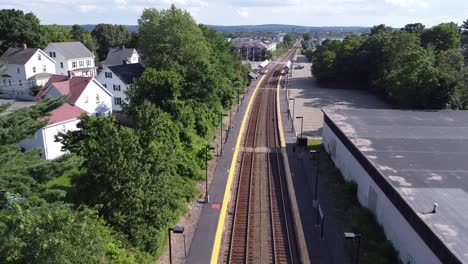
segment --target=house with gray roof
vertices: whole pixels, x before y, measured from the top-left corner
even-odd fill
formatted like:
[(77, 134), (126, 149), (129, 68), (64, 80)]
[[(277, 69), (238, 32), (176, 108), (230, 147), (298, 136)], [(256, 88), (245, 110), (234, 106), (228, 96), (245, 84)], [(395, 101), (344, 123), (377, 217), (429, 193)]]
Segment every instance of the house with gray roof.
[(96, 79), (105, 87), (112, 93), (114, 100), (112, 107), (112, 111), (122, 111), (122, 106), (128, 102), (128, 98), (126, 94), (127, 89), (132, 85), (136, 79), (140, 78), (143, 73), (145, 69), (140, 63), (130, 64), (118, 65), (106, 67), (101, 71)]
[(58, 42), (56, 43), (49, 43), (44, 50), (49, 56), (55, 60), (56, 73), (62, 75), (67, 75), (87, 77), (96, 77), (95, 59), (95, 55), (80, 42)]
[(0, 78), (0, 92), (2, 97), (25, 99), (33, 100), (34, 98), (31, 87), (44, 85), (49, 79), (51, 75), (56, 73), (55, 65), (55, 61), (39, 48), (29, 48), (25, 45), (21, 48), (9, 48), (0, 58), (0, 64), (3, 68), (1, 77)]
[(104, 69), (107, 66), (113, 66), (118, 65), (131, 64), (140, 63), (141, 59), (139, 54), (135, 48), (125, 48), (125, 46), (122, 47), (112, 48), (111, 47), (107, 55), (106, 60), (101, 63)]

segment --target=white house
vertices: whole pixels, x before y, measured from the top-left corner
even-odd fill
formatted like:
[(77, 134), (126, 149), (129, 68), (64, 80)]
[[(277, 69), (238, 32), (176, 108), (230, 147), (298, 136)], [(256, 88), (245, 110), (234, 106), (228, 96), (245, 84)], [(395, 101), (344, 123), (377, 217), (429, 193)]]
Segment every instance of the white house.
[(56, 74), (68, 75), (69, 70), (75, 76), (96, 77), (96, 72), (95, 63), (94, 61), (95, 57), (93, 53), (86, 48), (81, 42), (60, 42), (56, 43), (52, 43), (48, 44), (44, 50), (49, 56), (55, 60)]
[(36, 99), (39, 100), (43, 98), (57, 98), (63, 96), (68, 96), (66, 103), (50, 113), (49, 122), (45, 127), (38, 130), (33, 137), (23, 140), (19, 145), (26, 150), (36, 149), (41, 149), (44, 159), (54, 159), (65, 153), (61, 149), (63, 145), (59, 142), (55, 142), (55, 137), (60, 132), (76, 130), (80, 115), (107, 116), (112, 113), (112, 94), (95, 79), (91, 77), (78, 77), (58, 75), (52, 75), (41, 91), (37, 94)]
[(139, 54), (136, 49), (132, 48), (127, 48), (123, 47), (114, 48), (110, 48), (105, 61), (102, 62), (102, 64), (103, 68), (107, 66), (113, 66), (118, 65), (131, 64), (140, 63), (141, 59)]
[(142, 65), (138, 63), (136, 64), (127, 64), (123, 65), (111, 66), (104, 68), (102, 72), (98, 75), (97, 80), (112, 93), (114, 100), (112, 107), (113, 111), (122, 111), (122, 105), (129, 102), (126, 93), (127, 89), (133, 84), (134, 80), (140, 78), (143, 73), (145, 69)]
[(20, 142), (20, 147), (26, 150), (36, 149), (40, 149), (42, 157), (48, 160), (54, 159), (64, 154), (62, 150), (62, 144), (58, 142), (55, 142), (55, 136), (61, 132), (64, 133), (70, 131), (78, 130), (77, 125), (79, 122), (79, 117), (84, 114), (88, 114), (84, 110), (76, 106), (66, 103), (52, 111), (48, 117), (48, 124), (44, 127), (40, 129), (31, 137)]
[(78, 77), (58, 75), (52, 75), (50, 79), (41, 91), (37, 94), (36, 99), (46, 98), (50, 97), (55, 98), (62, 96), (68, 96), (67, 104), (79, 107), (84, 110), (90, 115), (99, 116), (106, 116), (112, 114), (112, 94), (93, 77)]
[(30, 88), (43, 85), (47, 82), (51, 75), (56, 73), (55, 66), (55, 61), (40, 49), (34, 48), (27, 48), (25, 44), (22, 48), (9, 48), (0, 58), (0, 62), (4, 63), (6, 68), (1, 77), (0, 92), (8, 95), (13, 98), (30, 99), (30, 100), (35, 99)]

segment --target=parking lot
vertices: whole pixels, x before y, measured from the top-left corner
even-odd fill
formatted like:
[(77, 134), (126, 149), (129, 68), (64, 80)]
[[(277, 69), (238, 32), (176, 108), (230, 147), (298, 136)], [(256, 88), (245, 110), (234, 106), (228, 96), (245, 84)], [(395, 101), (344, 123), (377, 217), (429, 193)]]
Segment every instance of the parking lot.
[[(320, 109), (327, 108), (343, 109), (350, 108), (384, 109), (389, 107), (386, 103), (373, 95), (363, 90), (360, 90), (355, 87), (344, 87), (328, 86), (318, 83), (311, 73), (311, 63), (307, 61), (307, 57), (298, 54), (295, 66), (300, 65), (305, 67), (302, 69), (294, 69), (293, 74), (289, 82), (289, 94), (290, 98), (295, 98), (295, 116), (304, 116), (304, 136), (313, 137), (321, 137), (323, 122), (323, 115)], [(300, 130), (301, 120), (295, 120), (297, 129)], [(293, 104), (290, 100), (290, 107), (292, 110)]]

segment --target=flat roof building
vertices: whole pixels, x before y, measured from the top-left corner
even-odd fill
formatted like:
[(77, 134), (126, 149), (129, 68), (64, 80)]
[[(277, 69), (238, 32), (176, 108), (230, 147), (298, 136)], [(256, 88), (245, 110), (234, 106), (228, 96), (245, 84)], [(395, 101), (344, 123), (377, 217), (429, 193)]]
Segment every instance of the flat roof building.
[(371, 210), (384, 229), (387, 237), (394, 245), (399, 252), (404, 263), (468, 263), (468, 111), (418, 111), (357, 109), (333, 110), (324, 110), (323, 145), (346, 179), (355, 181), (358, 185), (358, 198), (361, 204)]

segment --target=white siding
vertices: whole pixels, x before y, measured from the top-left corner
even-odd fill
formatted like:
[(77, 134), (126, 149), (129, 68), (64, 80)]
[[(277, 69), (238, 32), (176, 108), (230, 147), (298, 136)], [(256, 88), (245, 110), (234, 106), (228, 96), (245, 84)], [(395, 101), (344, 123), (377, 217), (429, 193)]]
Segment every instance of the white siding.
[(42, 129), (44, 136), (44, 141), (46, 148), (45, 154), (45, 158), (48, 160), (54, 159), (66, 153), (61, 150), (63, 144), (59, 142), (55, 142), (55, 136), (60, 132), (73, 131), (78, 130), (77, 125), (80, 120), (78, 119), (74, 119), (69, 121), (55, 124), (46, 127)]
[(42, 96), (45, 98), (57, 98), (62, 96), (62, 95), (52, 84), (50, 87), (49, 85), (49, 89), (47, 89), (46, 93)]
[[(92, 115), (97, 115), (101, 116), (110, 114), (112, 111), (112, 97), (109, 91), (100, 85), (99, 82), (93, 79), (82, 93), (76, 102), (75, 105), (86, 111)], [(99, 102), (95, 99), (99, 96)]]
[(34, 135), (23, 140), (19, 143), (19, 146), (27, 151), (35, 149), (40, 149), (42, 157), (45, 157), (45, 150), (43, 134), (43, 129), (38, 129)]
[[(101, 72), (98, 76), (97, 79), (98, 82), (106, 86), (108, 91), (112, 93), (113, 97), (114, 98), (121, 98), (123, 102), (127, 102), (127, 97), (125, 93), (127, 89), (125, 83), (120, 80), (115, 74), (106, 67)], [(113, 111), (122, 111), (122, 109), (121, 105), (116, 105), (114, 101), (115, 99), (112, 99), (112, 107)], [(107, 73), (112, 72), (112, 78), (106, 78), (105, 75), (106, 71)], [(120, 85), (120, 91), (114, 91), (114, 85)]]
[[(43, 70), (43, 66), (47, 67), (45, 72), (55, 74), (56, 73), (55, 62), (55, 61), (48, 57), (45, 53), (40, 50), (38, 50), (31, 58), (26, 64), (25, 67), (26, 79), (28, 79), (36, 74), (44, 72)], [(33, 72), (33, 67), (36, 67), (36, 73)], [(37, 59), (39, 54), (41, 55), (41, 60)]]
[[(45, 53), (48, 54), (51, 52), (55, 52), (56, 57), (54, 58), (55, 62), (56, 73), (62, 75), (68, 75), (68, 71), (72, 71), (75, 76), (96, 77), (96, 72), (94, 58), (92, 57), (65, 59), (65, 54), (62, 54), (51, 45), (48, 45), (44, 50)], [(91, 61), (90, 62), (90, 66), (87, 66), (87, 60)], [(76, 62), (76, 67), (72, 67), (73, 62)], [(80, 67), (80, 61), (83, 61), (83, 66)], [(61, 63), (63, 63), (63, 68), (61, 68)], [(92, 68), (91, 70), (88, 68)]]
[[(358, 185), (358, 201), (364, 206), (373, 210), (378, 221), (383, 227), (387, 238), (392, 241), (395, 247), (399, 252), (404, 263), (412, 263), (437, 264), (441, 263), (431, 250), (419, 236), (391, 202), (344, 145), (327, 125), (324, 123), (323, 132), (323, 143), (325, 147), (344, 177), (348, 180), (354, 180)], [(376, 193), (375, 200), (368, 201), (368, 195), (374, 191)]]

